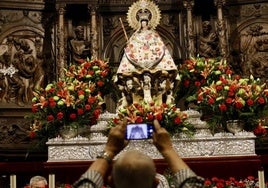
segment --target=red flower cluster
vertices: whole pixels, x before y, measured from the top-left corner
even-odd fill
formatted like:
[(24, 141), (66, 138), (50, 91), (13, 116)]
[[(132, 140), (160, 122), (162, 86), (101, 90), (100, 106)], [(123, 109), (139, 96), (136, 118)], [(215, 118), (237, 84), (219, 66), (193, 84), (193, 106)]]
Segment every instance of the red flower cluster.
[[(204, 183), (204, 188), (257, 188), (259, 187), (258, 183), (258, 179), (252, 176), (248, 176), (248, 177), (244, 179), (240, 179), (238, 180), (233, 177), (231, 177), (227, 180), (221, 179), (222, 178), (213, 177), (210, 179), (206, 179)], [(266, 183), (266, 187), (268, 184), (268, 183)]]
[(108, 64), (109, 63), (102, 60), (96, 59), (91, 61), (87, 60), (82, 60), (81, 59), (80, 64), (76, 64), (72, 65), (67, 69), (66, 74), (67, 78), (71, 80), (75, 79), (79, 81), (86, 82), (91, 82), (91, 83), (96, 85), (95, 90), (94, 89), (95, 94), (99, 92), (102, 96), (108, 92), (107, 88), (110, 88), (106, 86), (110, 83), (111, 74), (110, 76), (110, 69)]
[(31, 127), (31, 137), (37, 135), (32, 132), (40, 132), (49, 138), (57, 137), (60, 128), (63, 126), (71, 126), (75, 127), (95, 124), (101, 112), (101, 104), (103, 103), (102, 94), (104, 86), (107, 82), (109, 71), (108, 65), (106, 62), (99, 60), (95, 60), (91, 61), (84, 61), (77, 65), (70, 66), (68, 71), (66, 71), (66, 77), (62, 80), (50, 83), (45, 87), (33, 92), (34, 96), (32, 100), (32, 114), (28, 116), (35, 122)]
[(191, 96), (195, 96), (197, 91), (201, 88), (199, 87), (205, 86), (212, 82), (214, 80), (218, 79), (220, 75), (225, 74), (232, 74), (232, 71), (225, 61), (221, 59), (207, 58), (196, 57), (196, 58), (187, 59), (180, 65), (179, 69), (179, 73), (181, 80), (178, 92), (177, 93), (178, 97), (185, 97), (186, 95), (186, 101), (187, 99), (190, 103), (192, 99), (195, 99)]
[(150, 103), (143, 102), (139, 103), (135, 103), (127, 107), (120, 109), (118, 113), (117, 112), (118, 117), (114, 118), (110, 123), (111, 126), (116, 126), (114, 125), (118, 124), (119, 119), (123, 119), (125, 118), (127, 119), (127, 123), (144, 123), (153, 122), (154, 119), (157, 119), (161, 124), (164, 127), (172, 134), (177, 133), (183, 132), (190, 135), (194, 133), (194, 130), (193, 125), (190, 124), (185, 121), (188, 117), (186, 113), (180, 111), (180, 109), (173, 105), (164, 103), (160, 105), (154, 105), (156, 104), (152, 102)]
[(255, 79), (251, 76), (250, 78), (240, 78), (240, 76), (222, 75), (216, 80), (207, 86), (201, 87), (198, 92), (197, 101), (199, 108), (205, 113), (212, 113), (214, 117), (220, 118), (219, 121), (222, 122), (229, 120), (237, 119), (247, 121), (251, 120), (251, 122), (255, 125), (248, 130), (253, 131), (257, 124), (259, 119), (263, 117), (267, 113), (268, 91), (265, 84), (262, 83), (259, 79)]

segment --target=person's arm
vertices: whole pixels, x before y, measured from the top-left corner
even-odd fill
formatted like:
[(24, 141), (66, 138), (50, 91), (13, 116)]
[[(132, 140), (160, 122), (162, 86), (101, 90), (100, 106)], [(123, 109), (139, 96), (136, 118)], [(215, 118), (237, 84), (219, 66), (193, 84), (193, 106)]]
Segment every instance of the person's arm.
[(93, 170), (98, 171), (104, 178), (108, 170), (109, 166), (111, 163), (113, 159), (120, 151), (124, 149), (127, 144), (127, 142), (125, 139), (126, 123), (124, 122), (120, 122), (120, 124), (115, 127), (112, 127), (109, 133), (107, 142), (104, 148), (104, 151), (103, 151), (105, 155), (104, 158), (99, 158), (90, 166), (89, 170)]
[(89, 168), (74, 185), (74, 187), (81, 187), (85, 188), (98, 187), (102, 186), (104, 180), (109, 169), (113, 159), (120, 151), (124, 149), (128, 142), (125, 139), (126, 124), (125, 121), (124, 122), (120, 122), (120, 124), (115, 127), (112, 127), (109, 133), (108, 137), (107, 142), (104, 148), (103, 154), (93, 162)]
[(155, 131), (153, 135), (153, 140), (154, 144), (158, 150), (162, 155), (168, 164), (172, 172), (175, 173), (182, 169), (184, 169), (189, 168), (187, 164), (180, 158), (178, 154), (174, 149), (172, 145), (172, 144), (169, 133), (163, 128), (161, 126), (157, 120), (155, 120), (154, 123)]
[(194, 187), (198, 188), (199, 187), (203, 187), (203, 178), (197, 176), (183, 160), (178, 154), (173, 147), (172, 144), (169, 133), (163, 128), (161, 126), (157, 120), (154, 120), (154, 123), (155, 131), (153, 135), (153, 142), (156, 147), (158, 150), (162, 155), (168, 164), (168, 165), (172, 172), (176, 177), (178, 187), (184, 188), (189, 187)]

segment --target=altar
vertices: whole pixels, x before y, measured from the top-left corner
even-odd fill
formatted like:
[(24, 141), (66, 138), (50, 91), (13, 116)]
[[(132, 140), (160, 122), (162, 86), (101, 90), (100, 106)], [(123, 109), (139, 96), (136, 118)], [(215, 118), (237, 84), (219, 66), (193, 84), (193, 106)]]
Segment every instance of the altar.
[[(255, 140), (256, 136), (251, 132), (243, 131), (235, 134), (224, 132), (213, 135), (211, 133), (207, 128), (199, 128), (195, 134), (191, 137), (182, 134), (174, 135), (172, 138), (173, 146), (181, 157), (186, 158), (220, 157), (237, 156), (256, 156), (255, 149)], [(51, 139), (47, 142), (48, 148), (48, 162), (58, 162), (89, 161), (94, 160), (98, 154), (103, 150), (107, 140), (107, 137), (104, 133), (107, 127), (107, 122), (116, 115), (107, 112), (102, 114), (97, 124), (91, 127), (91, 134), (89, 138), (78, 136), (74, 138), (66, 139), (59, 137)], [(152, 143), (152, 139), (148, 139), (146, 140), (131, 140), (127, 147), (120, 153), (122, 153), (128, 150), (135, 149), (147, 154), (154, 159), (162, 159), (161, 155)], [(204, 122), (200, 120), (197, 112), (190, 110), (187, 112), (193, 115), (189, 117), (189, 121), (195, 123), (197, 127), (204, 126)]]

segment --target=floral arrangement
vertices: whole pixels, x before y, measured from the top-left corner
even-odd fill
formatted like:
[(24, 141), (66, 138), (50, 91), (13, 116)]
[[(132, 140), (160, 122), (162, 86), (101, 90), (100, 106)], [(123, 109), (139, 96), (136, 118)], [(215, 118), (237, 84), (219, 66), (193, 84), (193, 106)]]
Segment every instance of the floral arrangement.
[(202, 87), (200, 89), (197, 93), (197, 103), (199, 108), (203, 113), (212, 115), (208, 122), (210, 122), (212, 125), (221, 123), (224, 124), (228, 120), (242, 120), (248, 125), (244, 128), (249, 131), (252, 131), (258, 124), (259, 119), (264, 117), (267, 113), (268, 91), (266, 84), (262, 83), (260, 79), (254, 79), (253, 75), (248, 78), (242, 78), (237, 75), (221, 75), (218, 80), (213, 81), (210, 85)]
[(111, 72), (109, 67), (108, 62), (98, 59), (92, 60), (90, 61), (89, 59), (85, 60), (81, 59), (79, 63), (71, 65), (66, 71), (65, 76), (66, 74), (66, 79), (72, 81), (72, 80), (76, 80), (84, 82), (89, 82), (92, 84), (96, 84), (95, 90), (91, 92), (94, 94), (100, 93), (102, 96), (108, 93), (108, 89), (111, 87), (106, 87), (110, 84), (111, 76)]
[(177, 98), (179, 98), (186, 97), (186, 101), (189, 102), (195, 102), (196, 100), (196, 94), (200, 87), (208, 85), (213, 81), (219, 78), (220, 75), (225, 74), (232, 74), (232, 71), (228, 65), (226, 61), (226, 60), (214, 58), (193, 57), (191, 58), (186, 60), (178, 67), (180, 78), (180, 83), (179, 88), (177, 92)]
[(117, 112), (118, 117), (113, 118), (110, 123), (110, 126), (114, 126), (118, 123), (119, 119), (123, 119), (125, 118), (127, 119), (127, 123), (144, 123), (153, 122), (154, 119), (157, 119), (163, 127), (167, 129), (170, 133), (174, 134), (182, 132), (186, 134), (191, 135), (194, 133), (194, 129), (193, 125), (192, 125), (186, 121), (188, 117), (188, 115), (172, 104), (167, 104), (163, 103), (157, 106), (154, 102), (148, 103), (144, 101), (140, 103), (133, 103), (132, 105), (119, 109), (118, 114)]
[(108, 81), (109, 70), (107, 62), (100, 60), (93, 60), (89, 61), (88, 59), (80, 62), (81, 64), (71, 66), (66, 71), (64, 79), (47, 84), (46, 88), (41, 88), (33, 92), (32, 107), (32, 113), (26, 117), (29, 118), (33, 121), (31, 128), (30, 138), (36, 136), (46, 141), (49, 138), (53, 138), (59, 135), (60, 129), (64, 126), (72, 127), (76, 129), (80, 126), (89, 126), (95, 124), (102, 110), (101, 105), (104, 103), (102, 98), (105, 85)]
[[(259, 188), (259, 186), (258, 179), (252, 176), (248, 176), (248, 177), (244, 179), (240, 179), (238, 180), (233, 177), (228, 178), (230, 179), (225, 180), (220, 178), (214, 177), (213, 177), (210, 179), (206, 179), (204, 183), (204, 188)], [(268, 182), (267, 182), (265, 187), (268, 187)]]

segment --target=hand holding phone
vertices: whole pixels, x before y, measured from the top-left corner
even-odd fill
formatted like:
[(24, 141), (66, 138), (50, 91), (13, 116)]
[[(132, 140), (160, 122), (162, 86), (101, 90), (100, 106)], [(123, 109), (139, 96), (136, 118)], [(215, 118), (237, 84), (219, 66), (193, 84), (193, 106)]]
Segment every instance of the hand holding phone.
[(148, 139), (152, 138), (152, 133), (153, 135), (154, 128), (153, 124), (145, 123), (140, 123), (136, 124), (129, 124), (127, 125), (126, 134), (126, 139), (129, 140), (135, 140)]

